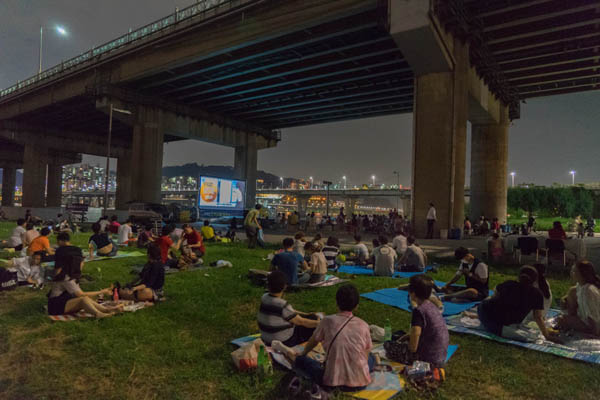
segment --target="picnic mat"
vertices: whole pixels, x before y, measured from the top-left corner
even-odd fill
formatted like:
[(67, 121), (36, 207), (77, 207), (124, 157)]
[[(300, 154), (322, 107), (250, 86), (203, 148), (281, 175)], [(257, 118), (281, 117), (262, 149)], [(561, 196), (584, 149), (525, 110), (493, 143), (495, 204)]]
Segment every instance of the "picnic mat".
[[(385, 351), (382, 343), (374, 345), (372, 352), (380, 355), (383, 364), (392, 366), (392, 371), (373, 371), (371, 374), (372, 381), (365, 390), (359, 392), (347, 394), (355, 398), (365, 400), (388, 400), (394, 397), (403, 390), (405, 383), (403, 376), (401, 375), (404, 365), (385, 359)], [(285, 357), (278, 353), (273, 352), (268, 348), (274, 360), (284, 367), (291, 370), (292, 367)], [(260, 333), (236, 339), (230, 342), (238, 347), (260, 337)], [(324, 361), (324, 350), (320, 344), (308, 356), (319, 361)], [(450, 345), (448, 349), (447, 362), (451, 357), (457, 350), (459, 345)], [(300, 351), (304, 348), (302, 344), (294, 348)]]
[[(142, 252), (138, 251), (133, 251), (131, 252), (120, 252), (116, 255), (112, 257), (96, 257), (92, 260), (90, 260), (89, 261), (87, 252), (83, 254), (86, 257), (84, 261), (86, 262), (90, 262), (108, 260), (123, 258), (132, 257), (137, 257), (146, 256), (146, 254)], [(49, 261), (51, 262), (45, 262), (41, 264), (44, 266), (54, 266), (54, 261)]]
[[(541, 333), (534, 322), (519, 327), (520, 335), (527, 342), (497, 336), (484, 330), (481, 326), (479, 320), (458, 315), (446, 318), (448, 330), (454, 332), (474, 335), (499, 342), (551, 354), (562, 357), (586, 362), (596, 364), (600, 364), (600, 339), (591, 339), (578, 335), (569, 335), (561, 334), (560, 337), (564, 344), (558, 344), (545, 340)], [(553, 326), (557, 317), (561, 313), (557, 310), (550, 310), (548, 314), (549, 318), (546, 322)]]
[(332, 275), (326, 275), (323, 281), (314, 283), (307, 283), (295, 285), (292, 285), (291, 288), (295, 288), (299, 289), (304, 288), (312, 288), (327, 287), (336, 285), (348, 281)]
[[(361, 296), (377, 302), (395, 307), (407, 311), (412, 311), (409, 298), (408, 291), (403, 290), (399, 290), (396, 288), (390, 288), (386, 289), (383, 289), (368, 293), (362, 294)], [(442, 315), (445, 316), (449, 316), (457, 314), (470, 309), (480, 303), (478, 302), (456, 303), (443, 301), (444, 309)], [(445, 282), (435, 281), (435, 284), (440, 287), (444, 286)], [(493, 293), (490, 290), (490, 295)]]
[[(74, 314), (52, 315), (47, 316), (53, 321), (57, 321), (68, 322), (87, 318), (91, 318), (95, 317), (91, 314), (83, 311), (79, 311)], [(125, 304), (124, 312), (134, 312), (141, 309), (148, 307), (145, 302), (137, 302), (125, 300), (119, 300), (119, 303)], [(116, 303), (112, 301), (107, 301), (103, 304), (109, 306), (114, 306)]]
[[(357, 275), (374, 275), (373, 269), (362, 266), (343, 265), (339, 268), (338, 272)], [(425, 271), (423, 272), (396, 272), (391, 276), (394, 278), (409, 278), (415, 275), (422, 274), (429, 271), (433, 269), (433, 266), (426, 266)]]

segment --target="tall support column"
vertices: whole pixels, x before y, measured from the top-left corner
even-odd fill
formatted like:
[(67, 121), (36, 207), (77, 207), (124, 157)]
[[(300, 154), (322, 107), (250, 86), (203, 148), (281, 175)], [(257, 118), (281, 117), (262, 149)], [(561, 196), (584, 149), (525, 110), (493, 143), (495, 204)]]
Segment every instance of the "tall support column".
[(163, 149), (164, 133), (161, 121), (161, 111), (150, 107), (139, 107), (136, 115), (137, 121), (134, 126), (133, 131), (131, 166), (131, 196), (133, 200), (142, 202), (161, 203), (161, 192)]
[(45, 206), (46, 171), (46, 163), (47, 153), (45, 149), (40, 146), (32, 144), (28, 144), (24, 146), (24, 163), (22, 207), (41, 208)]
[(116, 189), (115, 208), (118, 210), (127, 210), (128, 208), (127, 202), (132, 201), (131, 192), (131, 177), (132, 171), (130, 158), (126, 157), (119, 157), (117, 163)]
[(470, 194), (471, 214), (473, 219), (477, 218), (482, 215), (488, 218), (498, 218), (501, 224), (506, 221), (507, 205), (507, 189), (508, 137), (510, 121), (508, 115), (508, 107), (502, 107), (500, 115), (500, 122), (496, 124), (489, 124), (473, 125), (472, 130), (471, 155), (471, 177)]
[(239, 179), (246, 180), (246, 208), (253, 208), (256, 202), (256, 190), (257, 168), (257, 151), (256, 134), (250, 133), (246, 133), (246, 146), (239, 146), (235, 147), (235, 153), (234, 168), (236, 176)]
[(14, 206), (14, 200), (16, 180), (16, 168), (8, 167), (3, 167), (2, 193), (2, 201), (1, 205), (8, 207)]
[(48, 164), (47, 186), (47, 190), (46, 207), (61, 207), (62, 199), (62, 184), (63, 170), (61, 165)]

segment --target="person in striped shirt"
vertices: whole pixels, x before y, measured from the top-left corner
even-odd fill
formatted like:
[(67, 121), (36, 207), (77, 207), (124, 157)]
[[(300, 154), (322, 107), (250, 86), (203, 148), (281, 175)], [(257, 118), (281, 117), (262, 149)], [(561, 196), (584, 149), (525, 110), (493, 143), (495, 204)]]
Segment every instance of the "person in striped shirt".
[(339, 242), (337, 238), (333, 236), (330, 236), (327, 241), (326, 246), (321, 250), (327, 261), (328, 268), (336, 268), (336, 257), (340, 254), (339, 246)]

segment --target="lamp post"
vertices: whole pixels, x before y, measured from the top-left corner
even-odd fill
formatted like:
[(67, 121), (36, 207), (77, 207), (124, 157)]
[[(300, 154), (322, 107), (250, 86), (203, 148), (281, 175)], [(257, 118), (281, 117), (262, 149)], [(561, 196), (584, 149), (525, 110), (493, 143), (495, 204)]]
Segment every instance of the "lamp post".
[(329, 217), (329, 197), (330, 185), (333, 183), (330, 181), (323, 181), (323, 184), (326, 185), (327, 190), (326, 193), (326, 216)]
[(110, 104), (109, 119), (109, 125), (107, 145), (107, 152), (106, 161), (104, 193), (103, 215), (107, 215), (108, 199), (109, 172), (110, 158), (110, 152), (112, 136), (113, 112), (116, 112), (128, 115), (132, 115), (131, 111), (122, 109), (114, 108), (112, 103)]
[(344, 181), (344, 190), (348, 189), (347, 188), (347, 178), (348, 177), (344, 176), (342, 178)]
[(284, 178), (282, 177), (280, 177), (281, 187), (282, 190), (283, 188)]
[(516, 186), (515, 185), (515, 177), (516, 173), (514, 172), (512, 172), (510, 173), (512, 182), (512, 187)]
[[(38, 74), (41, 74), (42, 70), (42, 66), (43, 44), (43, 36), (44, 28), (42, 25), (40, 28), (40, 36), (39, 57), (39, 67)], [(61, 26), (57, 26), (54, 29), (59, 35), (63, 36), (67, 36), (67, 32), (65, 28)]]
[(310, 179), (311, 183), (310, 188), (313, 189), (313, 178), (311, 175)]
[(572, 185), (576, 184), (575, 183), (575, 177), (576, 171), (572, 170), (571, 172), (570, 170), (570, 173), (572, 177)]
[(372, 178), (372, 185), (374, 188), (375, 184), (375, 177), (376, 179), (375, 175), (372, 175), (371, 180)]

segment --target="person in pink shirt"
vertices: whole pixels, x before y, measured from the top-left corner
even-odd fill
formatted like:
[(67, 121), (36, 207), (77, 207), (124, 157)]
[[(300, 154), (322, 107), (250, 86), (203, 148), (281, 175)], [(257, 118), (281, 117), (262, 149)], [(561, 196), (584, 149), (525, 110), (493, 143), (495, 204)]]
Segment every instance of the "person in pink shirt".
[[(334, 315), (326, 316), (320, 323), (300, 354), (276, 341), (272, 342), (272, 347), (294, 361), (295, 367), (301, 370), (311, 377), (314, 382), (328, 389), (336, 389), (347, 392), (362, 391), (371, 381), (370, 373), (375, 365), (375, 358), (370, 354), (372, 343), (368, 323), (353, 315), (352, 311), (356, 308), (359, 302), (359, 293), (355, 286), (348, 284), (339, 288), (336, 294), (336, 300), (339, 312)], [(306, 355), (320, 343), (323, 344), (326, 354), (324, 365)]]

